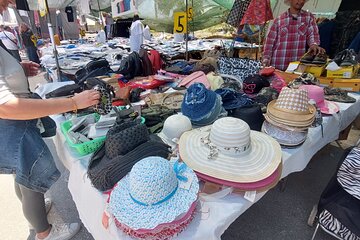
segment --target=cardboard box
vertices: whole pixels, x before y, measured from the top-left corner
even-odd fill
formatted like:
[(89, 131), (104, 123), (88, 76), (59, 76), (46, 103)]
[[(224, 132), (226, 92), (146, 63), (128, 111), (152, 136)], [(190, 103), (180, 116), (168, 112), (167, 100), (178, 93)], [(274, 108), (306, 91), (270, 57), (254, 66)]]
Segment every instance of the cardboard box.
[(300, 67), (303, 66), (305, 67), (305, 71), (306, 73), (310, 73), (314, 75), (315, 77), (319, 77), (324, 73), (326, 65), (320, 66), (315, 66), (300, 64), (299, 68)]
[(305, 73), (310, 73), (316, 77), (318, 78), (319, 77), (324, 73), (326, 65), (319, 66), (317, 65), (311, 65), (303, 64), (298, 61), (296, 62), (292, 62), (288, 65), (293, 64), (293, 66), (296, 66), (297, 64), (297, 68), (293, 70), (294, 69), (289, 68), (292, 70), (288, 72), (300, 73), (298, 74)]
[(350, 79), (354, 77), (357, 73), (359, 68), (359, 65), (355, 65), (357, 66), (342, 67), (340, 70), (334, 71), (327, 70), (327, 77), (330, 78), (337, 78)]
[(340, 88), (346, 90), (355, 92), (359, 92), (360, 90), (360, 79), (334, 79), (333, 87), (336, 88)]

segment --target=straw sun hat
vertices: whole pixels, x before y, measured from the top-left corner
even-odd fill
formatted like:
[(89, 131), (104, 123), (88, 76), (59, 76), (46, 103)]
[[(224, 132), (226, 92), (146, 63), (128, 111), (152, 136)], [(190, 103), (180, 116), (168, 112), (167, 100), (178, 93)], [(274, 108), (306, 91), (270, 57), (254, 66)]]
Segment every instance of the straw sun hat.
[(309, 104), (309, 100), (307, 91), (300, 89), (291, 89), (285, 86), (280, 93), (278, 99), (270, 102), (267, 107), (267, 117), (274, 121), (288, 126), (297, 127), (306, 127), (311, 125), (314, 120), (316, 111), (315, 107)]
[(219, 179), (234, 182), (248, 183), (262, 180), (272, 175), (281, 163), (281, 147), (273, 138), (261, 132), (251, 131), (248, 125), (243, 121), (239, 119), (231, 117), (226, 117), (218, 120), (212, 125), (186, 132), (181, 137), (179, 143), (179, 150), (181, 159), (192, 169), (197, 172)]

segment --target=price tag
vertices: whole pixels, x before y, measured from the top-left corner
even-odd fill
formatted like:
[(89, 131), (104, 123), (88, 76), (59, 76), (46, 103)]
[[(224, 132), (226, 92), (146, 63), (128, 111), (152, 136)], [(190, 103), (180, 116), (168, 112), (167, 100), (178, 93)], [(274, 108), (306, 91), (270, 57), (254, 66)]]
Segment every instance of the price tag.
[(189, 180), (187, 182), (179, 181), (179, 187), (183, 189), (188, 190), (191, 188), (192, 183), (194, 179), (194, 175), (188, 172), (183, 173), (185, 174), (181, 174)]
[(174, 15), (174, 33), (186, 33), (187, 31), (186, 14), (186, 12), (175, 12)]
[(188, 20), (191, 21), (193, 20), (193, 8), (192, 7), (188, 7), (187, 14), (188, 12)]
[(256, 191), (249, 191), (245, 192), (244, 198), (247, 200), (251, 202), (254, 202), (256, 197)]

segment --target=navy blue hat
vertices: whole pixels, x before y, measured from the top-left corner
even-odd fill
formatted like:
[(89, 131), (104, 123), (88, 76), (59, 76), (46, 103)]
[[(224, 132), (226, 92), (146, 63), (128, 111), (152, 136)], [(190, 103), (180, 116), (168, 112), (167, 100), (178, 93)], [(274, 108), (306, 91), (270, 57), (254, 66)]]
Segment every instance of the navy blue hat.
[(216, 100), (218, 95), (213, 91), (209, 90), (201, 83), (194, 83), (188, 88), (183, 100), (181, 107), (181, 112), (186, 116), (192, 121), (199, 121), (205, 118), (214, 108), (216, 104)]
[(222, 89), (217, 89), (215, 92), (221, 96), (223, 104), (223, 107), (227, 110), (235, 109), (241, 107), (254, 104), (253, 100), (246, 95), (235, 91), (233, 89), (225, 88), (220, 88)]

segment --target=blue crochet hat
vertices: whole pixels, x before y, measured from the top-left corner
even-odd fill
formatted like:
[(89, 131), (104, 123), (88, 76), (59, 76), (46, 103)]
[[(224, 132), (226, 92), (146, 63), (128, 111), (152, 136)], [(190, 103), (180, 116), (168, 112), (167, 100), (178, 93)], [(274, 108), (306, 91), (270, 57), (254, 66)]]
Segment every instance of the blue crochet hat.
[(209, 90), (201, 83), (194, 83), (188, 88), (183, 100), (181, 107), (181, 112), (186, 116), (192, 121), (199, 121), (206, 117), (213, 109), (216, 104), (217, 97), (218, 95), (213, 91)]
[(118, 221), (134, 230), (143, 229), (153, 229), (160, 224), (173, 222), (179, 216), (188, 212), (191, 206), (197, 199), (199, 188), (198, 180), (194, 172), (184, 164), (174, 160), (170, 161), (160, 157), (147, 157), (135, 164), (129, 174), (121, 180), (118, 183), (111, 193), (109, 204), (109, 210)]

